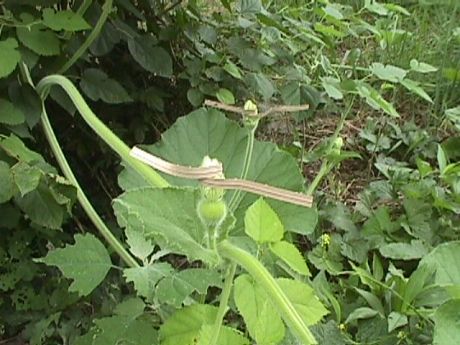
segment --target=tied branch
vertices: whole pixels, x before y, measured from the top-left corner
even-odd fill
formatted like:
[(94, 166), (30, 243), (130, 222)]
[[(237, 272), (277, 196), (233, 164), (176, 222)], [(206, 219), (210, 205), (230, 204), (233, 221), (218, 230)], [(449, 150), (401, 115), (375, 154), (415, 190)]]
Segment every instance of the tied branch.
[(304, 194), (252, 181), (240, 179), (222, 179), (221, 177), (223, 172), (221, 164), (216, 164), (204, 167), (195, 167), (179, 165), (171, 163), (136, 147), (133, 147), (130, 152), (131, 156), (145, 163), (158, 170), (171, 175), (200, 181), (204, 185), (226, 189), (242, 190), (243, 191), (305, 207), (311, 207), (313, 202), (312, 197)]
[(272, 114), (277, 113), (283, 113), (304, 111), (309, 109), (309, 104), (297, 105), (287, 105), (275, 106), (271, 107), (259, 114), (255, 111), (245, 110), (244, 108), (230, 105), (211, 100), (205, 100), (204, 105), (214, 108), (222, 110), (239, 114), (242, 116), (256, 117), (261, 118), (266, 117)]

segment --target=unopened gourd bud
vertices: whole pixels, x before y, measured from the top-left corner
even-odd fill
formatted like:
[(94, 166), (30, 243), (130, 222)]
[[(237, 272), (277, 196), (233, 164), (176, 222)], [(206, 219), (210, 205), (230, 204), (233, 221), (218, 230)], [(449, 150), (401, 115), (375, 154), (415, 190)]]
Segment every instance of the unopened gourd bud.
[[(223, 198), (225, 193), (224, 189), (216, 187), (204, 186), (201, 189), (201, 198), (197, 206), (197, 212), (199, 217), (204, 224), (209, 227), (217, 227), (225, 218), (227, 214), (227, 206)], [(220, 164), (218, 160), (205, 156), (201, 166), (210, 166)], [(214, 177), (223, 179), (224, 175), (223, 174), (219, 176)]]
[(204, 199), (201, 199), (198, 204), (197, 211), (199, 217), (204, 224), (208, 226), (213, 227), (218, 226), (225, 218), (227, 214), (227, 207), (225, 201), (222, 199), (217, 201), (213, 201)]

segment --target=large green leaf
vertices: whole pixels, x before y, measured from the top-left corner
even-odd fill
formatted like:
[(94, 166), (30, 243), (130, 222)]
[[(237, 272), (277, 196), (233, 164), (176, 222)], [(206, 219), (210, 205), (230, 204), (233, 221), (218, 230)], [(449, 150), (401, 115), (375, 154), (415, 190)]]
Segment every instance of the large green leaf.
[[(162, 345), (205, 345), (209, 344), (214, 330), (213, 326), (217, 315), (218, 308), (210, 305), (199, 304), (195, 304), (179, 310), (168, 319), (160, 328), (160, 340)], [(216, 345), (249, 345), (250, 343), (247, 339), (242, 336), (240, 332), (224, 325), (221, 329)]]
[(107, 103), (116, 104), (120, 103), (131, 102), (132, 98), (128, 94), (124, 88), (115, 80), (110, 78), (101, 70), (93, 68), (89, 68), (84, 71), (80, 83), (81, 88), (88, 97), (95, 101), (101, 100)]
[[(200, 166), (204, 157), (209, 156), (222, 162), (226, 178), (239, 178), (241, 174), (247, 140), (247, 131), (235, 122), (227, 119), (223, 114), (217, 111), (200, 109), (180, 119), (167, 131), (163, 133), (161, 143), (146, 147), (146, 149), (172, 162), (190, 166)], [(295, 191), (303, 191), (304, 179), (294, 158), (285, 152), (280, 151), (273, 143), (255, 141), (253, 155), (248, 174), (247, 179)], [(286, 230), (306, 234), (310, 233), (314, 230), (317, 220), (317, 210), (268, 199), (267, 202), (280, 218)], [(235, 214), (238, 220), (236, 227), (236, 232), (243, 233), (243, 226), (244, 212), (259, 197), (246, 192)], [(118, 180), (126, 189), (148, 185), (139, 175), (135, 175), (132, 170), (125, 170)], [(174, 185), (185, 186), (197, 186), (197, 182), (169, 176), (164, 177)], [(228, 201), (233, 191), (229, 191), (225, 194)]]
[(74, 345), (114, 345), (125, 344), (148, 345), (156, 345), (158, 336), (153, 320), (148, 315), (144, 314), (145, 305), (140, 299), (134, 298), (130, 298), (117, 306), (114, 315), (94, 320), (95, 326), (86, 334), (76, 339)]
[(145, 37), (133, 38), (128, 41), (128, 48), (135, 61), (146, 70), (162, 77), (171, 77), (173, 69), (172, 64), (172, 60), (168, 52), (164, 48), (157, 46), (155, 40), (150, 36), (143, 36)]
[(448, 242), (440, 245), (423, 258), (420, 265), (427, 265), (434, 268), (436, 270), (435, 279), (436, 284), (443, 286), (454, 285), (460, 285), (460, 241), (456, 241), (452, 242)]
[(4, 78), (14, 71), (21, 57), (19, 51), (17, 50), (18, 46), (18, 42), (13, 38), (8, 38), (5, 40), (0, 42), (0, 62), (1, 60), (0, 69), (0, 78)]
[(234, 300), (239, 312), (243, 316), (247, 330), (253, 339), (259, 344), (277, 344), (282, 340), (285, 334), (285, 327), (280, 317), (264, 291), (249, 275), (241, 275), (235, 280), (234, 287)]
[(143, 261), (153, 252), (154, 248), (154, 244), (151, 239), (147, 238), (146, 228), (145, 225), (144, 220), (140, 217), (138, 213), (132, 212), (128, 212), (125, 216), (126, 225), (125, 229), (126, 241), (129, 246), (130, 252)]
[(380, 79), (388, 81), (395, 83), (401, 82), (405, 78), (407, 71), (401, 68), (391, 65), (385, 65), (376, 62), (371, 65), (370, 69), (372, 73)]
[(379, 250), (383, 257), (399, 260), (408, 260), (419, 259), (425, 256), (428, 252), (427, 246), (423, 242), (419, 240), (413, 240), (409, 243), (405, 243), (401, 242), (382, 245)]
[(75, 31), (87, 30), (91, 28), (89, 24), (84, 20), (82, 16), (70, 10), (62, 10), (55, 12), (52, 8), (47, 8), (43, 10), (43, 21), (44, 25), (55, 31), (65, 30), (74, 32)]
[(24, 212), (29, 216), (30, 220), (39, 225), (52, 229), (58, 229), (61, 227), (66, 211), (58, 202), (56, 197), (44, 182), (41, 182), (36, 189), (21, 197), (17, 196), (15, 199), (17, 204), (21, 209)]
[[(48, 56), (57, 55), (60, 53), (60, 42), (57, 36), (51, 31), (47, 30), (45, 26), (41, 24), (36, 24), (29, 27), (21, 26), (17, 28), (17, 36), (21, 43), (25, 46), (30, 49), (34, 52), (40, 55)], [(30, 22), (34, 20), (32, 16), (26, 13), (21, 13), (21, 19), (25, 22)]]
[(31, 166), (24, 162), (19, 162), (13, 166), (11, 170), (12, 172), (14, 181), (20, 192), (21, 196), (23, 196), (36, 189), (39, 185), (43, 172), (35, 166)]
[[(125, 192), (119, 198), (115, 199), (113, 205), (118, 222), (123, 228), (132, 227), (133, 231), (144, 232), (147, 238), (151, 238), (164, 250), (171, 250), (177, 253), (186, 255), (190, 260), (202, 260), (210, 264), (215, 264), (218, 260), (215, 252), (207, 248), (207, 230), (198, 217), (196, 210), (196, 206), (201, 196), (199, 191), (174, 189), (158, 189), (146, 187)], [(133, 213), (137, 215), (135, 222), (131, 221)], [(133, 230), (137, 227), (141, 227), (137, 230)]]
[(210, 305), (196, 304), (181, 309), (171, 316), (160, 328), (160, 339), (162, 345), (194, 345), (203, 325), (208, 324), (213, 324), (216, 317), (218, 308)]
[(208, 287), (211, 286), (221, 287), (222, 281), (220, 274), (213, 270), (209, 269), (195, 268), (191, 268), (173, 274), (161, 280), (158, 285), (156, 291), (156, 296), (160, 302), (167, 303), (179, 307), (190, 294), (195, 291), (199, 292), (201, 294), (206, 294)]
[(368, 105), (377, 110), (382, 110), (391, 116), (395, 117), (399, 117), (398, 113), (392, 104), (385, 100), (378, 91), (369, 85), (363, 83), (357, 84), (357, 90), (360, 96), (365, 99)]
[(275, 279), (279, 285), (303, 320), (306, 325), (313, 325), (322, 319), (322, 317), (329, 313), (328, 311), (315, 295), (313, 288), (306, 284), (296, 280), (281, 278)]
[(292, 269), (298, 273), (303, 275), (310, 276), (310, 272), (305, 260), (297, 247), (293, 244), (289, 242), (285, 241), (280, 241), (271, 245), (270, 246), (270, 250), (278, 257), (283, 261)]
[(17, 125), (22, 123), (25, 121), (25, 117), (21, 110), (17, 108), (10, 102), (4, 99), (0, 99), (0, 123), (10, 125)]
[(64, 248), (59, 248), (51, 251), (43, 258), (36, 260), (48, 265), (57, 266), (66, 278), (73, 279), (72, 283), (69, 287), (69, 291), (74, 291), (83, 296), (87, 295), (102, 282), (112, 265), (108, 252), (104, 246), (94, 235), (88, 233), (84, 235), (79, 234), (75, 235), (75, 245), (68, 245)]
[(158, 282), (165, 277), (169, 276), (173, 270), (170, 264), (166, 263), (155, 263), (147, 266), (128, 268), (124, 269), (124, 276), (128, 282), (133, 282), (135, 288), (139, 296), (145, 297), (148, 301), (152, 301), (155, 293), (155, 288)]
[[(458, 299), (449, 301), (438, 308), (434, 316), (435, 323), (433, 345), (455, 345), (460, 344), (460, 299)], [(457, 264), (458, 267), (458, 261)]]
[[(250, 341), (239, 331), (233, 328), (226, 326), (222, 326), (220, 330), (219, 337), (217, 341), (216, 345), (250, 345)], [(215, 329), (214, 325), (208, 325), (203, 325), (198, 336), (198, 341), (197, 345), (207, 345), (211, 342)]]
[(277, 215), (269, 205), (265, 202), (263, 198), (259, 198), (255, 203), (248, 208), (245, 214), (245, 232), (252, 238), (259, 243), (270, 242), (277, 242), (281, 240), (284, 234), (284, 228), (280, 220)]

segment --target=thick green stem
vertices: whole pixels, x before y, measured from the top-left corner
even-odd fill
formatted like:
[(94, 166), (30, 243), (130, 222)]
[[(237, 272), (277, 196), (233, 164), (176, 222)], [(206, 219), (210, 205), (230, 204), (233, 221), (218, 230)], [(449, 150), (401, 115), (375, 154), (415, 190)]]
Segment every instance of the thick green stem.
[(301, 342), (305, 345), (317, 344), (317, 342), (297, 311), (271, 274), (268, 271), (257, 259), (245, 251), (231, 244), (227, 239), (218, 244), (219, 253), (224, 257), (240, 265), (262, 286), (274, 304), (286, 323), (297, 336)]
[(136, 159), (130, 156), (130, 148), (121, 140), (101, 121), (97, 117), (92, 111), (76, 88), (66, 77), (58, 75), (52, 75), (42, 79), (38, 84), (36, 90), (44, 99), (48, 90), (52, 85), (59, 85), (64, 89), (74, 104), (81, 115), (88, 124), (96, 133), (103, 140), (128, 164), (134, 169), (147, 181), (152, 185), (158, 187), (165, 187), (169, 186), (168, 182), (161, 177), (158, 173), (148, 166)]
[[(249, 169), (252, 157), (253, 149), (254, 148), (255, 132), (257, 128), (257, 123), (252, 128), (248, 129), (248, 142), (247, 142), (242, 172), (240, 178), (242, 179), (246, 179)], [(241, 190), (236, 190), (233, 195), (229, 203), (229, 211), (234, 212), (238, 205), (241, 201), (240, 197), (241, 195)]]
[(129, 267), (139, 267), (139, 265), (136, 261), (126, 250), (123, 246), (107, 227), (92, 206), (90, 202), (84, 193), (66, 159), (61, 149), (58, 141), (49, 121), (44, 105), (43, 106), (41, 120), (43, 129), (51, 148), (58, 163), (66, 178), (76, 187), (78, 200), (92, 222), (114, 250)]
[(57, 74), (62, 74), (66, 72), (84, 53), (99, 35), (102, 28), (105, 23), (112, 8), (112, 4), (113, 0), (107, 0), (102, 7), (102, 13), (93, 29), (86, 39), (70, 59), (66, 61), (66, 63), (58, 70)]
[(308, 187), (306, 193), (308, 195), (312, 195), (315, 191), (323, 178), (331, 169), (331, 165), (328, 163), (327, 159), (326, 159), (322, 161), (322, 163), (320, 169), (316, 175), (314, 179)]
[[(311, 196), (315, 192), (319, 184), (322, 180), (331, 170), (334, 166), (334, 163), (330, 162), (326, 157), (322, 162), (320, 169), (316, 175), (314, 179), (307, 189), (306, 194)], [(330, 139), (329, 137), (329, 143), (326, 152), (330, 152), (334, 145), (336, 140), (338, 137), (345, 123), (345, 121), (352, 108), (354, 101), (354, 97), (353, 97), (346, 111), (342, 115), (336, 128), (334, 133)]]
[(209, 345), (216, 345), (218, 342), (220, 331), (223, 321), (225, 315), (228, 309), (228, 304), (230, 296), (231, 291), (233, 286), (233, 282), (236, 270), (236, 263), (231, 263), (228, 269), (223, 288), (220, 298), (220, 302), (218, 311), (217, 315), (213, 329), (213, 334)]

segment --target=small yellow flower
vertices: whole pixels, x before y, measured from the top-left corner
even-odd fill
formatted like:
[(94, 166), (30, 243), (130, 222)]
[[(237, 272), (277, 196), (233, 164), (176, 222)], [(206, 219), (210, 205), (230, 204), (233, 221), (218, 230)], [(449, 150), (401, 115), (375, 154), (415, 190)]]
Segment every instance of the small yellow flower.
[(406, 338), (407, 335), (406, 332), (403, 331), (399, 331), (397, 335), (398, 339), (402, 339)]
[(340, 331), (346, 331), (346, 325), (343, 323), (342, 322), (339, 326)]
[(326, 233), (327, 234), (323, 234), (320, 238), (320, 243), (322, 247), (328, 247), (330, 245), (331, 241), (331, 237), (330, 235)]

